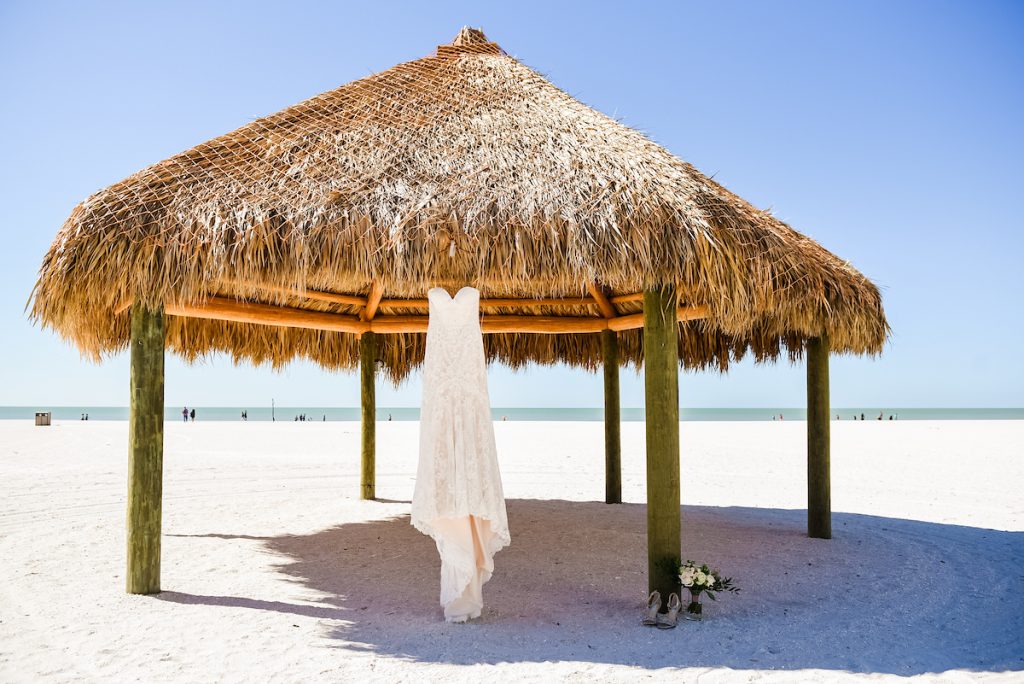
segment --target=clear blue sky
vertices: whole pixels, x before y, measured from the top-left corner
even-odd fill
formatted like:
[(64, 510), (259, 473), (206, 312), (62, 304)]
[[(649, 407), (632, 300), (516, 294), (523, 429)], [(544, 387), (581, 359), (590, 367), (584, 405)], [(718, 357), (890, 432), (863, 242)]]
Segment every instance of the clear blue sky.
[[(0, 6), (0, 129), (6, 133), (0, 165), (0, 405), (126, 405), (127, 365), (124, 355), (99, 366), (81, 360), (76, 350), (27, 323), (23, 310), (43, 254), (74, 205), (96, 190), (202, 141), (343, 83), (427, 54), (466, 24), (483, 27), (489, 38), (584, 102), (637, 128), (758, 206), (765, 207), (857, 266), (881, 286), (894, 335), (882, 359), (836, 358), (832, 366), (833, 406), (1024, 406), (1024, 277), (1021, 202), (1024, 197), (1024, 14), (1023, 2), (690, 2), (540, 3), (136, 2), (3, 2)], [(299, 363), (278, 374), (267, 368), (236, 367), (221, 357), (191, 368), (171, 357), (167, 369), (168, 404), (247, 405), (260, 404), (349, 406), (358, 404), (357, 378)], [(689, 407), (801, 406), (804, 402), (803, 367), (742, 363), (726, 374), (684, 374), (680, 402)], [(490, 391), (494, 406), (595, 406), (600, 404), (600, 378), (563, 368), (536, 367), (522, 374), (493, 368)], [(381, 406), (417, 406), (421, 389), (415, 378), (401, 387), (378, 389)], [(623, 406), (643, 405), (642, 379), (632, 372), (623, 373)]]

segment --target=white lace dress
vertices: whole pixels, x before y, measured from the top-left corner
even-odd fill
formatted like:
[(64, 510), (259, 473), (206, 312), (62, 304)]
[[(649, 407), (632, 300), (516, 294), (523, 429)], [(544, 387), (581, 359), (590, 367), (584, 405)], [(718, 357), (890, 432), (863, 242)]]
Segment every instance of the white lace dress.
[(447, 621), (459, 622), (479, 616), (483, 605), (482, 586), (493, 574), (493, 554), (511, 542), (499, 470), (487, 386), (484, 351), (479, 322), (479, 290), (465, 286), (452, 298), (443, 288), (433, 288), (428, 292), (429, 318), (423, 374), (419, 461), (412, 507), (412, 525), (435, 540), (441, 560), (441, 584), (440, 601)]

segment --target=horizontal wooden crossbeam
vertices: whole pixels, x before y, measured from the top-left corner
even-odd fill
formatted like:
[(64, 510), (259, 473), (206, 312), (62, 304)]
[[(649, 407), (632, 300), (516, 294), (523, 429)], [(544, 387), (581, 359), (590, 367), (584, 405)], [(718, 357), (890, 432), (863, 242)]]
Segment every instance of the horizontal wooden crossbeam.
[(636, 302), (643, 302), (643, 292), (638, 293), (635, 293), (619, 295), (614, 295), (609, 297), (609, 301), (613, 304)]
[(222, 297), (210, 297), (203, 304), (187, 305), (165, 304), (165, 312), (170, 315), (193, 318), (269, 325), (283, 327), (299, 328), (337, 332), (363, 333), (369, 330), (369, 323), (361, 320), (358, 316), (314, 311), (296, 308), (257, 303), (242, 302)]
[[(379, 285), (371, 287), (371, 297), (345, 294), (308, 289), (300, 290), (278, 286), (252, 283), (241, 281), (223, 280), (225, 286), (241, 289), (251, 289), (289, 296), (303, 299), (361, 307), (367, 307), (372, 297), (377, 296), (376, 310), (403, 308), (426, 308), (429, 304), (427, 298), (380, 298)], [(564, 307), (599, 306), (599, 302), (589, 296), (575, 298), (482, 298), (479, 303), (480, 309), (508, 307)], [(116, 314), (125, 311), (130, 306), (130, 302), (118, 307)]]
[[(542, 298), (482, 298), (479, 303), (480, 309), (495, 308), (513, 308), (518, 307), (531, 308), (539, 306), (550, 307), (571, 307), (588, 306), (597, 307), (605, 317), (612, 317), (614, 310), (610, 305), (643, 301), (643, 292), (618, 295), (605, 296), (594, 283), (588, 283), (587, 287), (592, 296), (588, 297)], [(368, 296), (346, 294), (309, 289), (302, 290), (272, 285), (225, 279), (224, 284), (231, 287), (264, 291), (303, 299), (361, 307), (368, 307)], [(380, 293), (371, 286), (371, 297), (378, 297), (377, 309), (414, 308), (426, 308), (429, 304), (427, 298), (380, 298)], [(127, 310), (130, 302), (118, 307), (117, 313)]]
[(367, 304), (367, 297), (360, 295), (352, 295), (314, 290), (298, 290), (290, 288), (265, 284), (240, 281), (223, 281), (226, 286), (242, 289), (251, 289), (317, 301), (363, 307)]
[[(360, 334), (366, 332), (389, 333), (426, 333), (429, 319), (426, 315), (378, 315), (367, 321), (354, 315), (312, 311), (304, 309), (238, 301), (223, 297), (211, 297), (201, 304), (165, 306), (166, 314), (194, 318)], [(622, 331), (644, 327), (643, 312), (610, 318), (553, 316), (509, 315), (485, 315), (481, 317), (481, 329), (483, 333), (530, 333), (547, 334), (594, 333), (606, 330)], [(678, 307), (677, 316), (680, 322), (707, 317), (708, 312), (705, 306)]]
[[(507, 307), (535, 307), (539, 306), (554, 307), (596, 306), (597, 302), (590, 298), (545, 298), (541, 299), (505, 298), (486, 298), (480, 300), (479, 305), (481, 309)], [(414, 299), (382, 299), (379, 304), (379, 308), (384, 309), (407, 308), (428, 308), (428, 301), (425, 297)]]

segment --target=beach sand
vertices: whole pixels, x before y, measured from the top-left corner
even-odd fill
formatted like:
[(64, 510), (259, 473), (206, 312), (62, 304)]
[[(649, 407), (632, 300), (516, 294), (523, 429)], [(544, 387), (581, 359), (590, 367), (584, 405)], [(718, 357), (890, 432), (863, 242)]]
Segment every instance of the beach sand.
[(663, 631), (638, 626), (646, 587), (643, 424), (623, 423), (623, 505), (603, 505), (603, 435), (601, 423), (499, 423), (495, 424), (513, 542), (497, 556), (483, 618), (467, 625), (445, 624), (438, 603), (439, 562), (432, 542), (408, 523), (417, 452), (417, 423), (378, 423), (378, 502), (358, 501), (358, 424), (349, 423), (168, 423), (164, 489), (163, 593), (149, 597), (124, 594), (124, 535), (127, 423), (64, 421), (49, 428), (2, 420), (0, 431), (0, 682), (71, 681), (475, 681), (516, 678), (531, 681), (807, 681), (921, 675), (927, 680), (1024, 680), (1024, 422), (838, 422), (832, 424), (833, 541), (805, 537), (805, 423), (682, 423), (683, 557), (708, 562), (734, 578), (743, 591), (708, 604), (706, 620)]

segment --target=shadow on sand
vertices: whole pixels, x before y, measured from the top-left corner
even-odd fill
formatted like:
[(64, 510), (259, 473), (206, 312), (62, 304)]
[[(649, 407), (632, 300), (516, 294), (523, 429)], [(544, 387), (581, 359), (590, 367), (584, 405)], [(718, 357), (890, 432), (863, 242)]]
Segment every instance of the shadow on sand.
[(319, 592), (321, 607), (270, 600), (164, 592), (159, 598), (180, 603), (222, 605), (319, 617), (329, 621), (326, 635), (342, 648), (419, 661), (461, 664), (512, 662), (574, 661), (626, 664), (644, 667), (726, 667), (736, 669), (823, 669), (908, 675), (953, 670), (1024, 671), (1024, 534), (843, 513), (833, 515), (835, 539), (828, 541), (807, 538), (804, 510), (683, 507), (684, 556), (719, 566), (743, 588), (708, 605), (704, 623), (681, 622), (677, 630), (664, 632), (638, 626), (646, 585), (645, 506), (550, 500), (512, 500), (507, 503), (514, 544), (497, 555), (495, 576), (485, 587), (486, 608), (482, 619), (468, 625), (445, 625), (437, 603), (439, 564), (433, 542), (411, 528), (407, 516), (336, 526), (311, 535), (258, 538), (285, 561), (276, 568), (304, 589)]

